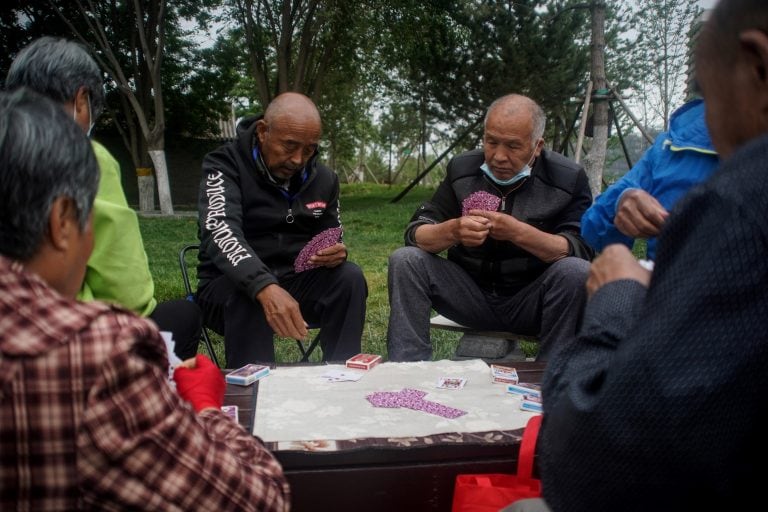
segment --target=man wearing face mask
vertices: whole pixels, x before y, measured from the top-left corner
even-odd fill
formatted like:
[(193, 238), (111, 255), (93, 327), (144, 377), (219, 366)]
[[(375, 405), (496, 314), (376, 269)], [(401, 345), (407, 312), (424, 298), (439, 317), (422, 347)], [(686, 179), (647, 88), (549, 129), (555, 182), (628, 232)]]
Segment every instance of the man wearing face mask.
[[(538, 336), (540, 340), (538, 360), (545, 360), (556, 345), (574, 337), (586, 297), (584, 287), (593, 250), (580, 236), (580, 218), (593, 201), (583, 167), (556, 153), (543, 149), (545, 117), (541, 108), (529, 97), (513, 94), (499, 98), (489, 107), (484, 124), (483, 148), (458, 155), (449, 162), (446, 177), (432, 198), (419, 207), (405, 230), (405, 247), (397, 250), (390, 256), (388, 282), (391, 308), (388, 336), (389, 359), (395, 361), (429, 360), (432, 354), (429, 333), (429, 315), (431, 309), (463, 325), (484, 330), (503, 330)], [(446, 249), (447, 259), (437, 256)]]
[[(172, 332), (176, 345), (176, 354), (183, 359), (193, 358), (197, 351), (201, 326), (200, 310), (194, 303), (184, 300), (174, 300), (158, 303), (154, 296), (154, 286), (135, 211), (128, 205), (121, 183), (119, 164), (104, 146), (92, 140), (91, 144), (99, 166), (100, 181), (93, 209), (95, 246), (88, 263), (85, 277), (77, 298), (83, 301), (100, 300), (120, 305), (142, 316), (151, 318), (161, 330)], [(82, 129), (89, 135), (104, 104), (103, 80), (101, 71), (86, 49), (78, 43), (61, 38), (43, 37), (34, 41), (20, 51), (11, 65), (6, 80), (6, 89), (10, 90), (25, 86), (59, 103)]]

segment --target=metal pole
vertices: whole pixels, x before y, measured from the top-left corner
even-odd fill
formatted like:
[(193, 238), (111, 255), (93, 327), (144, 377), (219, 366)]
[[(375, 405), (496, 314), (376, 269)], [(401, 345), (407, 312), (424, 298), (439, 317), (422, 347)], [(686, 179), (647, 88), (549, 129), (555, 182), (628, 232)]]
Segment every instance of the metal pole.
[(392, 203), (396, 203), (401, 199), (427, 174), (452, 150), (470, 133), (474, 130), (477, 125), (481, 123), (485, 116), (481, 116), (466, 130), (439, 156), (421, 173), (397, 196), (389, 202)]
[(591, 80), (588, 83), (580, 125), (574, 157), (576, 163), (579, 163), (581, 158), (581, 151), (585, 132), (591, 98), (593, 84)]

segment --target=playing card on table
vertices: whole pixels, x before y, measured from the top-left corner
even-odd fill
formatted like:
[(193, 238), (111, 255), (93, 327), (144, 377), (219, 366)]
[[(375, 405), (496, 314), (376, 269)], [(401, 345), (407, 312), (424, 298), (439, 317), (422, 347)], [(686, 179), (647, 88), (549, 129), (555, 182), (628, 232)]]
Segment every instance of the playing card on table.
[(465, 385), (468, 379), (461, 377), (443, 377), (438, 380), (436, 387), (443, 389), (462, 389)]
[(330, 370), (324, 374), (320, 377), (330, 382), (352, 381), (356, 381), (363, 377), (363, 373), (361, 372), (345, 370)]

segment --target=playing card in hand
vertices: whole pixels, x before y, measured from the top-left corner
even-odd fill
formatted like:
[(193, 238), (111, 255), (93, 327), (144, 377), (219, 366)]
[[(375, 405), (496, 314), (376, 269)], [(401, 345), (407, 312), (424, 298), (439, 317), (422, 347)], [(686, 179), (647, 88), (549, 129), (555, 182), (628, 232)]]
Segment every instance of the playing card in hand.
[(341, 227), (327, 229), (314, 236), (302, 249), (296, 258), (294, 265), (295, 272), (299, 273), (316, 267), (317, 266), (309, 262), (310, 258), (315, 255), (319, 251), (332, 247), (340, 241), (342, 234), (342, 229)]
[(497, 211), (501, 203), (501, 198), (488, 192), (482, 191), (476, 191), (464, 199), (462, 203), (462, 215), (468, 215), (470, 210)]

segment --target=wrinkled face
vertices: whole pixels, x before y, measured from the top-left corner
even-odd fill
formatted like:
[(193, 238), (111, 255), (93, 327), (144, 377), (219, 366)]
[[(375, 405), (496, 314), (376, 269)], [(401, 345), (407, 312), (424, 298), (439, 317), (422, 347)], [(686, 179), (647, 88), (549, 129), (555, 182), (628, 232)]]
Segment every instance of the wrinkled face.
[(485, 125), (483, 145), (485, 160), (495, 177), (501, 180), (507, 180), (520, 172), (522, 168), (540, 154), (543, 140), (532, 141), (533, 121), (531, 115), (519, 113), (515, 115), (504, 112), (504, 109), (497, 108), (490, 112)]
[(274, 176), (281, 179), (288, 179), (303, 169), (311, 157), (317, 150), (321, 132), (320, 122), (311, 116), (297, 116), (283, 115), (268, 122), (263, 119), (258, 121), (257, 128), (261, 154), (270, 172)]

